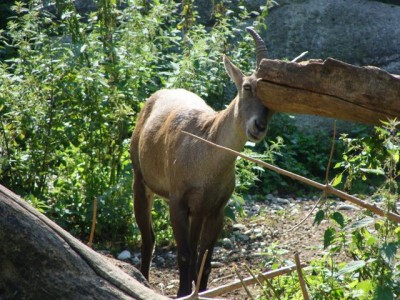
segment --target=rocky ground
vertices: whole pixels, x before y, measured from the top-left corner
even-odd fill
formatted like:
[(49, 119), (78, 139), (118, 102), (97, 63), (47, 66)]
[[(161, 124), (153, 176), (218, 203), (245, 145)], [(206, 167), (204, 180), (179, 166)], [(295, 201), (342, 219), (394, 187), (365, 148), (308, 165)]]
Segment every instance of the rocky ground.
[[(245, 207), (246, 217), (238, 218), (237, 222), (226, 225), (225, 235), (218, 243), (213, 258), (213, 268), (209, 282), (209, 289), (231, 282), (238, 278), (234, 269), (236, 267), (244, 278), (251, 276), (246, 270), (245, 264), (256, 273), (268, 271), (273, 263), (283, 266), (294, 263), (294, 254), (299, 251), (302, 264), (307, 264), (313, 259), (323, 257), (324, 253), (322, 248), (323, 234), (328, 222), (324, 222), (318, 226), (313, 225), (315, 214), (319, 209), (315, 209), (307, 219), (299, 225), (302, 220), (310, 213), (317, 202), (317, 198), (312, 199), (294, 198), (278, 198), (268, 194), (267, 201), (261, 203), (257, 202), (249, 204)], [(175, 297), (179, 283), (175, 249), (157, 249), (154, 254), (150, 276), (150, 286), (160, 293), (170, 297)], [(359, 212), (358, 208), (338, 200), (330, 202), (347, 217), (354, 218)], [(219, 296), (228, 299), (248, 299), (245, 289), (241, 289)], [(134, 253), (127, 261), (139, 268), (139, 253)], [(253, 296), (260, 295), (260, 287), (253, 286), (251, 292)]]

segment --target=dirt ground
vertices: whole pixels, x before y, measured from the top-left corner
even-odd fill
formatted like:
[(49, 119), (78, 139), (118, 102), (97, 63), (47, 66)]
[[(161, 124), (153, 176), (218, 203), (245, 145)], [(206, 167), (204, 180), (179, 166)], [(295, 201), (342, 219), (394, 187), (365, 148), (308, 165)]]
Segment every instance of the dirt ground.
[[(270, 270), (273, 262), (282, 267), (294, 263), (294, 254), (298, 252), (302, 263), (307, 265), (313, 259), (323, 257), (324, 253), (323, 246), (323, 237), (324, 231), (328, 225), (328, 221), (323, 221), (319, 226), (313, 225), (315, 214), (319, 209), (314, 210), (308, 218), (299, 225), (302, 220), (310, 213), (317, 202), (316, 200), (285, 198), (278, 198), (268, 202), (248, 204), (245, 208), (248, 216), (237, 219), (236, 223), (228, 224), (224, 233), (215, 249), (213, 257), (213, 269), (210, 276), (208, 287), (209, 289), (229, 283), (237, 279), (236, 268), (243, 278), (251, 276), (246, 269), (245, 264), (256, 274)], [(159, 293), (172, 298), (176, 296), (179, 280), (175, 249), (160, 249), (156, 247), (150, 272), (150, 286)], [(351, 218), (358, 214), (359, 210), (340, 201), (332, 202), (346, 217)], [(239, 289), (217, 297), (225, 299), (250, 299), (243, 287)], [(249, 289), (254, 298), (262, 293), (260, 287), (253, 285)], [(139, 268), (139, 259), (137, 258), (132, 260), (135, 267)]]

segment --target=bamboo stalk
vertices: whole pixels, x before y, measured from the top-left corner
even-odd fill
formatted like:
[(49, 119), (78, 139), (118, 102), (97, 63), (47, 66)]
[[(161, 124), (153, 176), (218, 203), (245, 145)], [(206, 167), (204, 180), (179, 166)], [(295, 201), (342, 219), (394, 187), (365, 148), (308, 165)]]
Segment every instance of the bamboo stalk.
[[(296, 270), (296, 266), (295, 265), (286, 267), (271, 271), (265, 272), (256, 276), (256, 279), (251, 276), (243, 279), (243, 284), (249, 285), (257, 283), (257, 281), (262, 282), (266, 279), (271, 278), (292, 272), (292, 271)], [(242, 283), (239, 279), (232, 282), (200, 293), (199, 296), (210, 297), (214, 297), (234, 290), (242, 288)]]
[[(247, 294), (251, 300), (254, 300), (254, 298), (251, 293), (247, 286), (247, 284), (245, 284), (242, 277), (239, 272), (239, 270), (238, 270), (236, 265), (235, 264), (234, 269), (241, 283)], [(254, 276), (253, 278), (257, 280)]]
[(97, 216), (97, 197), (94, 198), (93, 207), (93, 213), (92, 222), (91, 231), (88, 243), (87, 245), (91, 248), (93, 243), (95, 229)]
[(374, 206), (358, 198), (336, 189), (329, 184), (322, 184), (297, 174), (288, 171), (275, 166), (256, 159), (252, 158), (234, 150), (216, 144), (206, 140), (202, 138), (182, 130), (183, 133), (193, 137), (202, 141), (214, 147), (229, 153), (233, 155), (238, 156), (255, 163), (261, 165), (266, 168), (293, 179), (304, 183), (314, 187), (323, 191), (328, 194), (329, 193), (337, 196), (352, 203), (369, 210), (374, 213), (380, 216), (385, 217), (400, 224), (400, 215), (396, 214), (392, 212), (386, 212), (381, 209), (374, 204)]
[(297, 252), (296, 251), (295, 256), (296, 267), (298, 275), (301, 288), (303, 296), (305, 300), (309, 300), (310, 299), (308, 294), (304, 278), (302, 272), (300, 260), (299, 253)]
[(200, 268), (198, 275), (195, 291), (195, 294), (198, 294), (200, 287), (201, 280), (204, 268), (205, 263), (208, 253), (208, 249), (206, 249), (204, 254), (202, 260)]

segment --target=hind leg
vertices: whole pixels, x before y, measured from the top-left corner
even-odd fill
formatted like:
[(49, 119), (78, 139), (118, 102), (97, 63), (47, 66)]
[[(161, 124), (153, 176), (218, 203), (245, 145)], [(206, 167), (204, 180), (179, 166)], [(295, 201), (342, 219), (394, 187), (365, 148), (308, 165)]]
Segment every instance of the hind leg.
[(206, 258), (204, 267), (203, 272), (200, 283), (200, 291), (206, 290), (207, 286), (208, 279), (211, 272), (211, 263), (214, 247), (215, 244), (223, 227), (224, 212), (222, 210), (206, 218), (204, 222), (203, 228), (200, 241), (199, 253), (198, 262), (198, 271), (200, 268), (201, 262), (207, 249), (208, 253)]
[(155, 236), (154, 231), (152, 225), (151, 213), (153, 202), (153, 192), (145, 186), (141, 172), (135, 172), (134, 183), (133, 187), (134, 193), (134, 210), (135, 218), (141, 233), (142, 244), (141, 249), (141, 265), (140, 270), (144, 277), (149, 281), (149, 271), (151, 260), (155, 242)]

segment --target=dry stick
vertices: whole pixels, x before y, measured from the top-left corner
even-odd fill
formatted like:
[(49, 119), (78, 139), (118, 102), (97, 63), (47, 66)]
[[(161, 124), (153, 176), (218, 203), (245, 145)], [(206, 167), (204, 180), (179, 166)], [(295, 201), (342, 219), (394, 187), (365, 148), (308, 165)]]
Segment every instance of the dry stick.
[[(248, 277), (243, 280), (243, 284), (248, 285), (256, 283), (258, 279), (261, 283), (266, 279), (267, 279), (286, 274), (295, 270), (297, 266), (290, 266), (271, 271), (265, 272), (261, 274), (256, 276), (257, 280), (252, 277)], [(238, 289), (242, 287), (242, 283), (240, 280), (236, 280), (231, 283), (214, 288), (200, 293), (199, 296), (213, 297), (232, 291)]]
[[(325, 182), (328, 186), (329, 183), (329, 173), (330, 167), (334, 152), (335, 141), (336, 137), (336, 120), (334, 121), (333, 132), (332, 141), (330, 154), (326, 170), (325, 181)], [(307, 215), (297, 224), (285, 232), (290, 232), (302, 225), (311, 215), (314, 211), (321, 201), (323, 197), (326, 197), (326, 193), (324, 190), (324, 193), (318, 200)]]
[(206, 249), (204, 254), (202, 260), (198, 276), (197, 281), (196, 287), (195, 290), (195, 294), (198, 294), (199, 292), (200, 284), (202, 275), (204, 268), (205, 263), (207, 255), (208, 255), (208, 249)]
[(207, 298), (199, 297), (199, 291), (201, 279), (204, 268), (205, 263), (207, 255), (208, 255), (208, 250), (207, 248), (203, 256), (200, 268), (198, 275), (196, 286), (194, 286), (194, 281), (193, 284), (193, 291), (190, 295), (179, 298), (177, 299), (182, 300), (206, 300), (210, 298)]
[(358, 198), (341, 191), (334, 188), (328, 184), (322, 184), (307, 178), (288, 171), (264, 162), (250, 157), (243, 154), (234, 150), (216, 144), (199, 137), (187, 132), (181, 131), (186, 134), (202, 141), (214, 147), (253, 162), (261, 165), (266, 168), (276, 172), (280, 174), (291, 178), (309, 185), (326, 192), (337, 196), (343, 199), (351, 202), (357, 205), (369, 210), (374, 213), (383, 217), (387, 217), (389, 219), (398, 223), (400, 223), (400, 215), (396, 214), (392, 212), (386, 212), (381, 209), (375, 205), (372, 205)]
[(295, 253), (295, 257), (296, 267), (298, 275), (301, 288), (303, 296), (305, 300), (309, 300), (310, 299), (308, 294), (307, 291), (305, 282), (303, 276), (300, 262), (299, 253)]
[(261, 275), (268, 286), (273, 292), (276, 298), (276, 299), (280, 300), (280, 297), (278, 293), (275, 288), (274, 288), (272, 284), (268, 278), (265, 278), (263, 274), (261, 274)]
[[(256, 277), (252, 271), (248, 266), (249, 265), (245, 264), (244, 265), (246, 269), (250, 274), (256, 281), (262, 289), (263, 286), (261, 281)], [(264, 293), (268, 300), (269, 298), (270, 300), (271, 295), (268, 291), (264, 289)], [(266, 279), (265, 281), (268, 283), (270, 282)]]
[(333, 128), (333, 132), (331, 148), (329, 159), (326, 170), (325, 183), (328, 184), (329, 182), (329, 172), (333, 156), (334, 152), (335, 145), (336, 133), (336, 119), (334, 122)]
[(87, 245), (91, 248), (92, 246), (93, 241), (94, 237), (95, 228), (97, 215), (97, 197), (94, 197), (93, 209), (93, 213), (92, 222), (91, 231), (88, 243)]
[(250, 299), (254, 300), (254, 298), (247, 287), (247, 284), (244, 283), (243, 279), (240, 274), (236, 265), (235, 264), (234, 269), (242, 285)]
[(300, 55), (295, 58), (290, 61), (292, 62), (296, 62), (302, 58), (307, 54), (308, 54), (308, 51), (306, 51), (300, 54)]

